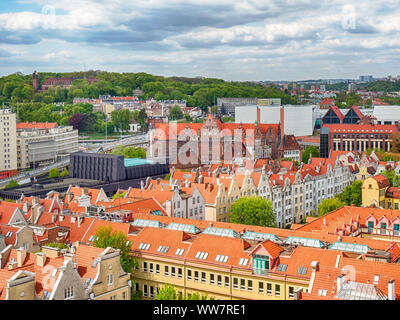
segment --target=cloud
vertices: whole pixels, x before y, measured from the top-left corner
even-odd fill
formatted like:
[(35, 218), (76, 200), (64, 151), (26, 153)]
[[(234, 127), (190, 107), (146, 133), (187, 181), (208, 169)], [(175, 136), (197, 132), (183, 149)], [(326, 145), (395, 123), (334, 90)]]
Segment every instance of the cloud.
[[(313, 1), (309, 0), (142, 0), (129, 1), (125, 0), (24, 0), (19, 7), (26, 3), (37, 6), (38, 10), (32, 10), (0, 12), (0, 46), (6, 47), (6, 52), (19, 52), (12, 57), (0, 52), (1, 60), (8, 60), (10, 67), (2, 66), (2, 73), (17, 66), (30, 72), (29, 67), (69, 71), (82, 69), (84, 63), (98, 69), (106, 69), (118, 71), (146, 71), (158, 74), (179, 75), (206, 75), (238, 80), (275, 78), (305, 78), (319, 74), (319, 78), (339, 76), (339, 72), (355, 77), (364, 69), (370, 75), (399, 67), (400, 11), (397, 0), (386, 0), (384, 4), (376, 1), (332, 0)], [(377, 67), (371, 62), (376, 60)]]

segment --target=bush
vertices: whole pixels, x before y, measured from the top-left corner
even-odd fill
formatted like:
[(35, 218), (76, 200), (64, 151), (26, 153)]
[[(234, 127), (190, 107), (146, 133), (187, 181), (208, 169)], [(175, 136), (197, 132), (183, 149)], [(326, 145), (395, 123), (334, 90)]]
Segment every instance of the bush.
[(14, 188), (19, 186), (18, 182), (12, 179), (9, 183), (9, 184), (6, 185), (5, 188), (6, 189)]
[(58, 169), (56, 168), (52, 168), (54, 169), (50, 169), (49, 174), (49, 178), (52, 179), (60, 177), (60, 173)]

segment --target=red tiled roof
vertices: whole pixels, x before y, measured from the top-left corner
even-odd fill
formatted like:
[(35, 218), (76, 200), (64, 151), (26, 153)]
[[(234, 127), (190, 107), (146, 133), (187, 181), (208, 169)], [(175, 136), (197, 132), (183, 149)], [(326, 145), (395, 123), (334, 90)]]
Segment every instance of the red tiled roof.
[(46, 123), (29, 122), (27, 123), (17, 123), (16, 126), (17, 130), (19, 129), (23, 130), (24, 129), (52, 129), (58, 126), (58, 124), (56, 123)]

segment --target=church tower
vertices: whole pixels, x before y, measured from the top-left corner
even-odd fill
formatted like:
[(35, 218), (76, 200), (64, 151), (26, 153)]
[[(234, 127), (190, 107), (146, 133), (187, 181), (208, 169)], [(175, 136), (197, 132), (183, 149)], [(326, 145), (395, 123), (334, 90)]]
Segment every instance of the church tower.
[(39, 79), (37, 71), (34, 71), (33, 76), (33, 88), (35, 92), (38, 92), (39, 88)]

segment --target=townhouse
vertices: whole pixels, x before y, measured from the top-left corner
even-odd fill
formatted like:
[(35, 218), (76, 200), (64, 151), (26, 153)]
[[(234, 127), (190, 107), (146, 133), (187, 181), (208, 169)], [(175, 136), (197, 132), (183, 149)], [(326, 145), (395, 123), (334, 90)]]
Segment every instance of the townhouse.
[(232, 204), (241, 197), (259, 196), (271, 200), (275, 212), (276, 220), (278, 227), (285, 227), (293, 223), (300, 223), (306, 216), (318, 214), (318, 206), (323, 199), (330, 198), (341, 192), (354, 181), (354, 175), (349, 166), (342, 163), (338, 158), (333, 159), (311, 158), (308, 164), (302, 164), (298, 170), (293, 162), (283, 161), (272, 164), (264, 164), (260, 170), (241, 170), (237, 167), (224, 170), (220, 167), (211, 166), (207, 172), (203, 167), (188, 173), (172, 169), (170, 180), (180, 184), (188, 182), (196, 185), (206, 200), (206, 219), (211, 221), (228, 222)]
[(78, 244), (69, 249), (61, 250), (44, 246), (41, 251), (34, 254), (27, 252), (24, 248), (14, 249), (9, 246), (0, 252), (1, 263), (0, 276), (0, 300), (131, 300), (131, 289), (130, 274), (123, 271), (120, 264), (120, 251), (109, 247), (105, 249)]

